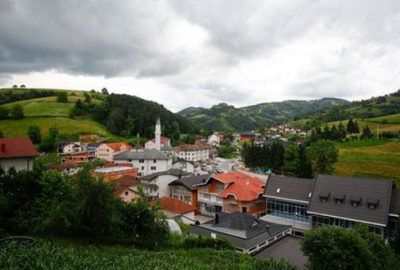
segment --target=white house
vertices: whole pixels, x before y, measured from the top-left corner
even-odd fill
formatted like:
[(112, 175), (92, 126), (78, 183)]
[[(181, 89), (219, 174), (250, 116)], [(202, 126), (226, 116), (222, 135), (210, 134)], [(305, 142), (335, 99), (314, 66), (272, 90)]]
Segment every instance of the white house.
[(180, 159), (174, 162), (173, 161), (172, 168), (174, 169), (178, 169), (186, 172), (193, 173), (194, 173), (194, 163), (192, 161), (188, 161), (184, 159)]
[[(176, 221), (181, 221), (186, 224), (194, 224), (195, 222), (195, 213), (196, 209), (194, 206), (187, 204), (184, 202), (173, 198), (167, 197), (163, 197), (159, 200), (162, 209), (167, 219), (172, 219)], [(155, 202), (153, 202), (152, 205), (155, 205)]]
[[(153, 193), (149, 192), (149, 196), (155, 197), (153, 196), (160, 198), (166, 196), (170, 196), (171, 192), (171, 188), (170, 188), (169, 184), (178, 179), (186, 177), (194, 175), (193, 174), (185, 172), (181, 170), (175, 169), (171, 169), (169, 170), (155, 173), (140, 177), (139, 179), (143, 186), (147, 186), (151, 188)], [(156, 190), (155, 192), (154, 187)]]
[(211, 146), (207, 144), (194, 144), (192, 145), (181, 145), (176, 148), (177, 150), (177, 155), (179, 159), (183, 159), (194, 162), (202, 161), (206, 161), (209, 160)]
[(75, 142), (64, 145), (63, 148), (62, 153), (66, 154), (67, 153), (73, 153), (80, 152), (84, 151), (84, 150), (80, 142)]
[(105, 143), (100, 145), (95, 151), (95, 157), (101, 159), (105, 160), (109, 162), (113, 162), (114, 160), (114, 156), (120, 153), (127, 151), (132, 148), (130, 145), (124, 142), (119, 142), (121, 143)]
[(208, 143), (214, 146), (219, 146), (220, 142), (220, 137), (218, 133), (217, 132), (215, 133), (210, 136), (209, 135), (208, 142)]
[(13, 167), (16, 171), (20, 171), (24, 170), (31, 171), (33, 168), (33, 161), (39, 154), (35, 148), (30, 138), (0, 138), (0, 165), (6, 171)]
[(160, 172), (166, 171), (172, 168), (173, 157), (169, 154), (155, 149), (146, 149), (142, 151), (131, 150), (118, 154), (113, 158), (116, 163), (124, 163), (128, 162), (133, 164), (133, 167), (138, 168), (138, 176), (144, 176), (155, 173)]

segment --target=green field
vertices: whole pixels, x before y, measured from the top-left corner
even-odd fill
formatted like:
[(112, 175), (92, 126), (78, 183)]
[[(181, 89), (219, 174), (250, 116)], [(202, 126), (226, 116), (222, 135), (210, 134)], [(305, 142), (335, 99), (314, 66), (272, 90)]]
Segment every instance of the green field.
[[(0, 121), (0, 129), (4, 134), (5, 137), (26, 137), (29, 126), (38, 125), (42, 131), (42, 136), (46, 136), (50, 126), (56, 126), (61, 134), (75, 135), (85, 133), (93, 133), (112, 140), (118, 140), (119, 138), (111, 134), (107, 131), (106, 127), (95, 121), (90, 117), (79, 117), (75, 119), (68, 118), (70, 111), (74, 106), (75, 102), (79, 99), (83, 100), (85, 91), (75, 90), (45, 89), (35, 89), (39, 91), (44, 90), (52, 90), (56, 92), (68, 92), (68, 103), (59, 103), (56, 101), (57, 97), (46, 97), (19, 101), (1, 105), (0, 107), (11, 108), (17, 104), (23, 107), (25, 118), (19, 120), (9, 119)], [(18, 93), (30, 90), (18, 89), (1, 89), (0, 91), (11, 91), (14, 93)], [(92, 99), (92, 103), (100, 103), (103, 101), (96, 99)]]
[(340, 143), (337, 144), (339, 151), (339, 157), (338, 161), (335, 165), (335, 174), (337, 175), (387, 179), (394, 179), (400, 189), (400, 141), (376, 140), (372, 140), (370, 141), (359, 141)]

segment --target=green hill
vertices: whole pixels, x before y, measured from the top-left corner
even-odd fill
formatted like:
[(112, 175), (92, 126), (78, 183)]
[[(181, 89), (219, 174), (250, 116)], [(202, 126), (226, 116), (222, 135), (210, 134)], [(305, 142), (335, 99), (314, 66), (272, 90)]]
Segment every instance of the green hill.
[(315, 112), (322, 109), (329, 108), (341, 105), (348, 104), (349, 102), (341, 99), (327, 98), (308, 101), (293, 100), (278, 102), (264, 103), (246, 107), (236, 108), (225, 103), (218, 104), (208, 109), (191, 107), (183, 110), (178, 113), (209, 129), (221, 131), (247, 131), (257, 129), (267, 125), (269, 126), (283, 123), (289, 121), (298, 116)]
[[(135, 137), (137, 133), (149, 137), (154, 135), (154, 124), (157, 117), (161, 117), (165, 136), (171, 135), (179, 138), (179, 133), (192, 133), (198, 131), (198, 128), (185, 118), (171, 112), (159, 104), (133, 96), (116, 94), (107, 95), (79, 90), (49, 89), (21, 89), (7, 88), (0, 90), (0, 108), (10, 109), (19, 104), (23, 109), (25, 117), (21, 119), (15, 119), (9, 117), (0, 121), (0, 129), (6, 137), (18, 137), (27, 136), (28, 126), (37, 125), (41, 128), (42, 136), (46, 135), (49, 127), (56, 126), (61, 134), (68, 135), (76, 135), (84, 133), (90, 133), (97, 134), (110, 140), (120, 140), (121, 136), (127, 138)], [(71, 111), (75, 106), (76, 101), (85, 99), (84, 94), (91, 94), (91, 109), (84, 109), (78, 114), (71, 118)], [(68, 103), (57, 102), (58, 93), (67, 93)]]

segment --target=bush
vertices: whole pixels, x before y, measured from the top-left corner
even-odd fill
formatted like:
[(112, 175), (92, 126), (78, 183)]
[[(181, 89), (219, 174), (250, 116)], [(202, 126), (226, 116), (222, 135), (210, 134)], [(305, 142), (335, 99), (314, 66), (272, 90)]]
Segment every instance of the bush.
[(13, 118), (16, 119), (20, 119), (24, 118), (24, 114), (23, 109), (21, 105), (17, 104), (12, 107), (10, 112)]

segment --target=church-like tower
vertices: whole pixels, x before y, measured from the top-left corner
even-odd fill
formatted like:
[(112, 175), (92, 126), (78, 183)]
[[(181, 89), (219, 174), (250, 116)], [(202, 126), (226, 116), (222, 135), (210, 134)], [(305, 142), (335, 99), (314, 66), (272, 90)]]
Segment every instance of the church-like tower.
[(161, 123), (160, 118), (157, 118), (156, 122), (155, 133), (155, 138), (156, 148), (157, 150), (161, 150)]

